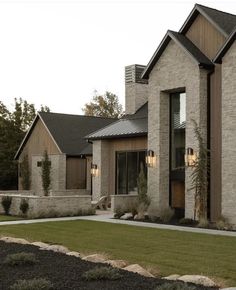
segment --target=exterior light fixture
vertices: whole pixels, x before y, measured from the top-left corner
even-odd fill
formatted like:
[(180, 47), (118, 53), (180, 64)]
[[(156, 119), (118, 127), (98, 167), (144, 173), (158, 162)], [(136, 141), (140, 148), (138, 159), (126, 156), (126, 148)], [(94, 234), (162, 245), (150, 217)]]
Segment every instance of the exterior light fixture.
[(93, 177), (98, 176), (98, 169), (97, 164), (91, 164), (91, 174)]
[(192, 148), (188, 148), (186, 149), (185, 160), (185, 165), (188, 167), (193, 167), (195, 165), (196, 159), (196, 154), (195, 154), (193, 149)]
[(146, 161), (147, 167), (154, 167), (156, 158), (155, 157), (154, 151), (152, 150), (148, 150), (147, 153), (146, 157)]

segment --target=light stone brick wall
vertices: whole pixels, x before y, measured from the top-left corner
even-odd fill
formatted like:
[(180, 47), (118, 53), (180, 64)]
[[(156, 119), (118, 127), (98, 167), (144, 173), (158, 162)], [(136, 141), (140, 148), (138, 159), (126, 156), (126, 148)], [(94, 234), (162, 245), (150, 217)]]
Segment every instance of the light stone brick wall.
[(85, 189), (74, 189), (70, 190), (66, 189), (68, 190), (60, 190), (54, 191), (56, 190), (50, 190), (49, 195), (52, 196), (66, 196), (83, 195), (90, 195), (90, 191), (89, 191)]
[[(12, 203), (10, 209), (10, 214), (18, 216), (22, 215), (20, 208), (20, 203), (23, 198), (27, 200), (29, 205), (28, 216), (36, 218), (37, 217), (57, 216), (76, 215), (80, 210), (87, 211), (91, 208), (91, 197), (87, 195), (83, 196), (68, 196), (52, 197), (26, 196), (12, 195)], [(0, 214), (3, 214), (4, 212), (1, 202), (3, 195), (0, 195)]]
[(121, 207), (127, 206), (128, 208), (128, 205), (133, 203), (137, 201), (138, 199), (138, 195), (136, 194), (131, 194), (125, 195), (127, 194), (123, 194), (121, 195), (111, 195), (111, 210), (114, 212), (116, 208)]
[(109, 141), (99, 140), (95, 140), (97, 141), (93, 141), (93, 163), (98, 165), (98, 176), (92, 177), (93, 186), (92, 191), (92, 199), (95, 200), (99, 200), (100, 196), (108, 195), (109, 191), (109, 154), (110, 150)]
[(125, 85), (125, 113), (128, 114), (133, 114), (143, 105), (147, 102), (148, 98), (148, 86), (147, 84), (135, 83), (128, 83), (126, 84)]
[(35, 195), (35, 192), (31, 190), (16, 190), (8, 191), (0, 190), (0, 196), (1, 194), (6, 195), (24, 195), (31, 196)]
[(234, 42), (224, 57), (222, 63), (222, 215), (229, 219), (232, 224), (236, 225), (236, 43)]
[[(49, 155), (49, 158), (51, 162), (51, 190), (65, 190), (66, 186), (66, 155), (62, 154), (57, 154), (59, 155)], [(41, 174), (41, 167), (37, 167), (37, 162), (42, 161), (43, 157), (42, 155), (33, 155), (32, 158), (32, 182), (31, 180), (32, 186), (32, 190), (35, 191), (36, 195), (43, 195), (42, 181)]]
[[(148, 169), (148, 193), (152, 203), (163, 208), (169, 206), (169, 120), (170, 116), (169, 107), (169, 93), (184, 89), (186, 92), (186, 147), (192, 147), (196, 152), (198, 149), (197, 141), (194, 136), (193, 126), (191, 120), (194, 119), (199, 125), (202, 131), (206, 142), (207, 128), (207, 72), (199, 68), (197, 64), (188, 54), (171, 40), (157, 63), (154, 67), (149, 77), (149, 114), (148, 118), (149, 125), (148, 144), (148, 148), (154, 151), (157, 156), (157, 167)], [(191, 184), (190, 175), (192, 169), (186, 169), (185, 204), (185, 216), (188, 218), (193, 218), (194, 210), (194, 194), (192, 190), (190, 192)]]

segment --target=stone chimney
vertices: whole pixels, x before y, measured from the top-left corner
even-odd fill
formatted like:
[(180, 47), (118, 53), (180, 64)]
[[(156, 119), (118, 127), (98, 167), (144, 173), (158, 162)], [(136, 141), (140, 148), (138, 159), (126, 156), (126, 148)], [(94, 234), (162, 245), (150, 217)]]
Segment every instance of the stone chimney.
[(148, 80), (142, 79), (141, 80), (141, 76), (145, 68), (145, 66), (141, 65), (133, 64), (135, 65), (126, 66), (125, 69), (125, 113), (128, 114), (133, 114), (144, 104), (148, 101)]

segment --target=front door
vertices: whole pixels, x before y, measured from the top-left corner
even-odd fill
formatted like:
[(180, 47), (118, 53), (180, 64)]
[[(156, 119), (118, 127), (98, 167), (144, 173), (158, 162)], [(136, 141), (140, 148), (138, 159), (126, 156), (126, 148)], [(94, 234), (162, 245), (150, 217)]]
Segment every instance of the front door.
[(176, 214), (180, 217), (184, 216), (185, 200), (185, 165), (184, 161), (185, 147), (185, 140), (186, 118), (186, 93), (175, 93), (170, 95), (170, 202), (170, 206), (176, 210)]

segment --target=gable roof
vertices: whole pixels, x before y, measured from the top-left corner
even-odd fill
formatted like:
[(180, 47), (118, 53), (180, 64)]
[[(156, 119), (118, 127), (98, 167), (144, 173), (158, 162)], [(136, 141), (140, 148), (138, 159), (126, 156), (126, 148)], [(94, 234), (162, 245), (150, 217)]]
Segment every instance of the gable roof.
[(193, 9), (190, 14), (181, 28), (179, 32), (183, 34), (185, 34), (196, 18), (199, 14), (203, 15), (214, 27), (226, 37), (230, 36), (229, 35), (233, 30), (236, 26), (236, 15), (235, 15), (218, 10), (198, 4), (195, 4), (195, 5)]
[(41, 112), (37, 114), (37, 115), (32, 125), (28, 131), (17, 152), (14, 159), (18, 158), (24, 146), (29, 138), (34, 127), (39, 118), (43, 123), (54, 141), (61, 152), (67, 155), (75, 156), (83, 154), (88, 155), (92, 154), (92, 148), (91, 144), (88, 144), (84, 138), (88, 134), (116, 121), (117, 119), (97, 117), (80, 115), (75, 115), (55, 113)]
[(151, 71), (161, 56), (167, 46), (171, 40), (172, 40), (181, 47), (184, 51), (188, 53), (193, 60), (202, 68), (210, 69), (214, 67), (214, 65), (209, 58), (202, 53), (189, 39), (182, 34), (180, 33), (168, 30), (162, 41), (152, 57), (143, 73), (142, 78), (146, 79), (148, 78)]
[(87, 138), (85, 139), (92, 140), (111, 139), (129, 137), (146, 136), (148, 132), (148, 103), (146, 103), (138, 110), (137, 110), (135, 114), (131, 115), (126, 115), (124, 116), (119, 120), (109, 125), (104, 128), (93, 133), (85, 137)]
[(236, 27), (235, 29), (230, 35), (224, 44), (218, 52), (214, 60), (215, 63), (221, 63), (222, 61), (222, 59), (228, 50), (236, 39)]

